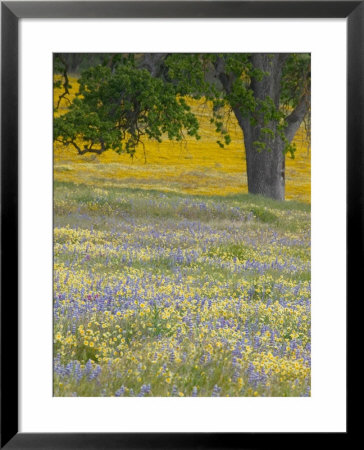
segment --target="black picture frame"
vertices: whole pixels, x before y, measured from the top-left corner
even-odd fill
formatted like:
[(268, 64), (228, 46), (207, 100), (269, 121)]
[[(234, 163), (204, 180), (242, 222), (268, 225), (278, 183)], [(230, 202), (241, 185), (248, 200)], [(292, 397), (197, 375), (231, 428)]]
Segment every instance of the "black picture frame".
[[(363, 231), (364, 191), (363, 187), (364, 97), (364, 1), (167, 1), (127, 1), (121, 2), (93, 1), (51, 2), (43, 1), (17, 2), (1, 2), (1, 448), (18, 449), (46, 449), (169, 448), (264, 448), (276, 444), (283, 446), (306, 446), (312, 438), (311, 434), (285, 434), (283, 441), (281, 433), (135, 433), (56, 434), (50, 433), (18, 433), (18, 281), (18, 182), (18, 49), (18, 20), (24, 18), (252, 18), (347, 18), (347, 24), (347, 245), (347, 313), (349, 300), (354, 300), (363, 273)], [(347, 416), (347, 432), (330, 434), (338, 444), (349, 438), (349, 410)], [(316, 433), (314, 437), (315, 442), (324, 441), (327, 446), (327, 434)]]

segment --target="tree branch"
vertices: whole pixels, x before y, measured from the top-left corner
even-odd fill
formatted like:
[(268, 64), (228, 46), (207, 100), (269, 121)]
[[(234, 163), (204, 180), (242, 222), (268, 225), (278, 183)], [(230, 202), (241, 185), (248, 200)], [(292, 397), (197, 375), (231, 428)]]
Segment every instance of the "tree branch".
[(92, 153), (100, 155), (101, 154), (107, 150), (103, 141), (101, 140), (100, 142), (101, 148), (98, 149), (92, 148), (93, 143), (88, 148), (85, 144), (83, 149), (80, 148), (78, 144), (74, 141), (66, 141), (66, 142), (58, 138), (54, 140), (58, 142), (59, 142), (66, 146), (71, 145), (76, 149), (79, 155), (83, 155), (87, 153)]
[(68, 66), (63, 58), (59, 55), (57, 55), (57, 57), (61, 62), (62, 63), (64, 68), (62, 74), (64, 80), (63, 84), (64, 92), (59, 96), (56, 108), (58, 111), (58, 109), (63, 98), (68, 101), (69, 105), (71, 102), (67, 97), (67, 95), (69, 95), (69, 86), (68, 70)]
[(223, 87), (223, 88), (228, 95), (229, 93), (230, 95), (233, 84), (236, 79), (236, 76), (232, 73), (227, 73), (225, 70), (225, 62), (223, 58), (219, 56), (218, 56), (214, 64), (215, 74), (216, 78), (220, 81)]
[(291, 142), (300, 126), (309, 109), (310, 97), (309, 93), (305, 93), (296, 107), (286, 118), (287, 126), (285, 130), (285, 135), (288, 142)]
[(164, 64), (165, 60), (169, 53), (145, 53), (141, 59), (139, 67), (143, 69), (147, 69), (153, 77), (160, 77), (164, 78), (165, 73), (165, 69), (166, 69)]
[(277, 63), (280, 69), (281, 71), (286, 61), (290, 55), (289, 53), (280, 53), (279, 55), (278, 53), (278, 58)]

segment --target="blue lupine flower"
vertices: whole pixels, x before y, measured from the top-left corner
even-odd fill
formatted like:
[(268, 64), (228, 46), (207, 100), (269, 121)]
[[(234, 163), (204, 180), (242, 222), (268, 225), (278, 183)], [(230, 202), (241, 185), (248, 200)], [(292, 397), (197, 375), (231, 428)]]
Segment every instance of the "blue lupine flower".
[(172, 396), (177, 396), (178, 394), (178, 390), (176, 386), (174, 385), (172, 389)]
[(213, 397), (219, 397), (221, 392), (221, 388), (216, 385), (215, 385), (213, 389), (212, 396)]
[(145, 385), (142, 385), (140, 392), (138, 395), (140, 397), (144, 397), (144, 396), (149, 394), (151, 391), (151, 385), (149, 384)]
[(120, 388), (115, 392), (115, 396), (118, 397), (123, 396), (125, 392), (125, 388), (124, 386), (120, 386), (122, 387)]

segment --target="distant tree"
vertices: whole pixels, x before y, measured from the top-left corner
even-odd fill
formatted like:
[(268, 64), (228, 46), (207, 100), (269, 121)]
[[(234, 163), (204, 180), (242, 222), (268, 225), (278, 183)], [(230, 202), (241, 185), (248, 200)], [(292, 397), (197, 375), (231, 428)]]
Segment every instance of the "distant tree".
[[(81, 155), (88, 152), (101, 153), (108, 149), (133, 154), (144, 136), (160, 141), (165, 137), (172, 140), (182, 140), (185, 133), (198, 139), (198, 122), (185, 100), (186, 96), (209, 99), (213, 104), (211, 122), (222, 136), (216, 143), (222, 147), (229, 144), (231, 140), (225, 118), (227, 109), (233, 112), (244, 134), (249, 192), (283, 200), (285, 193), (285, 157), (288, 152), (293, 158), (295, 150), (292, 140), (304, 119), (309, 119), (310, 107), (310, 54), (167, 54), (155, 53), (134, 55), (110, 55), (102, 64), (85, 70), (79, 79), (80, 91), (78, 96), (69, 107), (69, 112), (54, 119), (54, 138), (66, 145), (73, 145)], [(63, 76), (64, 98), (68, 83), (64, 61), (60, 55), (58, 72)]]

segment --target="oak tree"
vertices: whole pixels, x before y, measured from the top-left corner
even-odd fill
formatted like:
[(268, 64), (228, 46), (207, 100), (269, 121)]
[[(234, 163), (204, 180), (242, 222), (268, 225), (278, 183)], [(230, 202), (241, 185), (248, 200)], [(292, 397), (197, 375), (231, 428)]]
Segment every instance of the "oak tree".
[[(69, 107), (68, 112), (54, 119), (54, 138), (66, 145), (73, 145), (81, 155), (88, 152), (101, 153), (109, 149), (133, 155), (138, 144), (143, 142), (143, 136), (160, 141), (165, 138), (173, 140), (183, 140), (186, 134), (199, 139), (197, 119), (186, 102), (186, 97), (203, 98), (212, 103), (211, 122), (221, 137), (216, 144), (222, 147), (229, 145), (231, 138), (226, 123), (227, 111), (233, 112), (243, 133), (246, 155), (248, 191), (283, 201), (285, 193), (285, 160), (287, 153), (294, 157), (295, 148), (292, 142), (295, 134), (305, 119), (309, 125), (310, 109), (310, 54), (174, 54), (152, 53), (135, 55), (105, 55), (103, 64), (98, 64), (83, 71), (79, 80), (80, 88), (79, 94)], [(63, 96), (67, 98), (68, 89), (67, 62), (64, 57), (55, 55), (59, 71), (63, 77)], [(58, 80), (58, 88), (62, 85)]]

